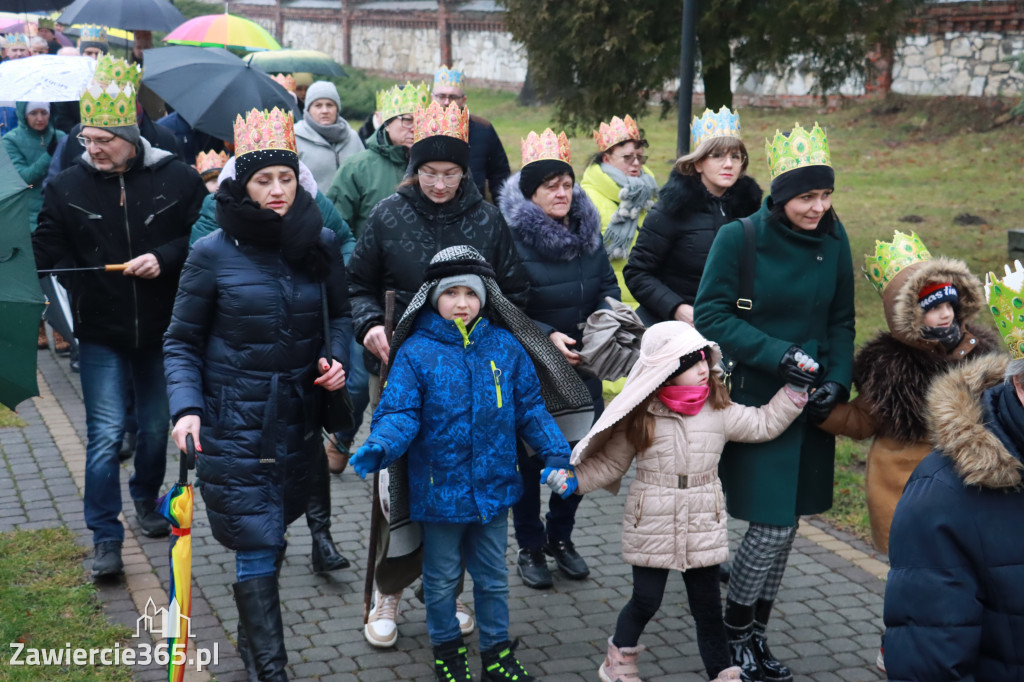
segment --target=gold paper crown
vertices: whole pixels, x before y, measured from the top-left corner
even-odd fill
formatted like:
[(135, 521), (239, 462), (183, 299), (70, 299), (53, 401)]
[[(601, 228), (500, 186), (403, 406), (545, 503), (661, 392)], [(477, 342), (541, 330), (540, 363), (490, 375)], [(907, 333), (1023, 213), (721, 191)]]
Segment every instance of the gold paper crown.
[(428, 107), (418, 107), (414, 113), (414, 143), (433, 136), (442, 135), (468, 142), (469, 122), (469, 112), (454, 103), (450, 103), (447, 108), (443, 108), (436, 102), (432, 102)]
[(217, 152), (211, 150), (207, 152), (199, 152), (196, 158), (195, 167), (197, 171), (201, 175), (211, 171), (223, 169), (227, 163), (229, 159), (228, 155), (223, 151)]
[(234, 137), (236, 158), (249, 153), (267, 150), (282, 150), (296, 152), (293, 115), (276, 107), (269, 111), (254, 109), (248, 112), (245, 119), (238, 115), (234, 124)]
[(80, 102), (81, 125), (104, 128), (136, 125), (136, 102), (137, 88), (141, 73), (137, 65), (129, 65), (125, 60), (104, 55), (99, 58), (91, 83), (81, 95)]
[(290, 74), (279, 73), (270, 77), (287, 91), (291, 93), (296, 93), (296, 82), (294, 77)]
[(1024, 267), (1019, 260), (1015, 260), (1012, 272), (1009, 265), (1005, 265), (1006, 276), (1001, 280), (997, 279), (996, 275), (990, 272), (986, 278), (985, 290), (989, 308), (995, 319), (997, 329), (1008, 347), (1013, 359), (1024, 359), (1024, 292)]
[(560, 132), (557, 136), (549, 127), (540, 135), (532, 131), (528, 135), (526, 139), (521, 139), (521, 151), (522, 167), (536, 161), (550, 159), (571, 163), (571, 154), (569, 142), (564, 132)]
[(444, 86), (463, 88), (465, 83), (465, 76), (464, 72), (449, 68), (443, 65), (435, 72), (433, 87)]
[(865, 255), (865, 274), (880, 296), (887, 285), (897, 273), (914, 263), (929, 260), (933, 257), (917, 234), (913, 232), (908, 235), (897, 230), (891, 242), (876, 241), (875, 253)]
[(628, 140), (642, 140), (641, 135), (637, 124), (631, 116), (626, 115), (624, 119), (613, 117), (609, 123), (601, 123), (598, 130), (593, 132), (594, 139), (600, 152), (604, 152), (615, 145)]
[(89, 25), (82, 27), (79, 37), (80, 45), (82, 41), (89, 42), (108, 44), (108, 36), (105, 28), (101, 26), (92, 25)]
[(377, 110), (381, 115), (383, 121), (405, 114), (411, 114), (419, 107), (426, 107), (429, 100), (429, 91), (425, 82), (414, 85), (408, 81), (405, 86), (397, 85), (387, 90), (377, 92)]
[(55, 19), (46, 17), (39, 17), (37, 24), (38, 29), (49, 29), (53, 30), (56, 28), (56, 24)]
[(818, 165), (831, 166), (829, 147), (825, 131), (816, 123), (809, 133), (797, 123), (791, 132), (787, 134), (777, 130), (773, 140), (766, 140), (766, 151), (771, 181), (786, 172), (802, 167)]
[(5, 36), (4, 40), (7, 47), (19, 47), (29, 48), (30, 44), (30, 40), (28, 35), (21, 33), (12, 33)]
[(691, 132), (692, 150), (696, 150), (704, 141), (720, 137), (732, 137), (740, 139), (740, 118), (738, 114), (733, 112), (726, 106), (722, 106), (716, 114), (707, 108), (701, 117), (694, 117), (691, 126)]

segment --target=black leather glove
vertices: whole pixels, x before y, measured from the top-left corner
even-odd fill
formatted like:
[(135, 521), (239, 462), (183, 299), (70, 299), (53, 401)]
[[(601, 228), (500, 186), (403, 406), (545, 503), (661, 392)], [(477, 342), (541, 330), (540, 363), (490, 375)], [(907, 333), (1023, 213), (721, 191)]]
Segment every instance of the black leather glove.
[(46, 149), (47, 154), (48, 154), (52, 157), (57, 147), (58, 143), (58, 139), (55, 133), (51, 140)]
[(815, 423), (819, 423), (825, 420), (837, 404), (847, 402), (849, 398), (849, 390), (837, 382), (831, 381), (826, 381), (811, 394), (805, 408), (805, 412), (810, 420)]
[(785, 353), (780, 361), (778, 372), (781, 379), (788, 383), (808, 386), (816, 384), (819, 378), (817, 371), (818, 366), (812, 357), (796, 345), (792, 345)]

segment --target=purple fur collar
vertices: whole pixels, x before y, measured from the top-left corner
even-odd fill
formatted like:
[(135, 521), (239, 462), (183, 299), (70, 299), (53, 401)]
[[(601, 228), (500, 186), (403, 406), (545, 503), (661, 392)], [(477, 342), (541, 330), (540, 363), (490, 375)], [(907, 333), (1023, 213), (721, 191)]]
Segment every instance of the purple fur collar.
[(545, 259), (570, 261), (582, 254), (591, 254), (602, 246), (600, 215), (596, 208), (578, 184), (574, 184), (569, 219), (569, 229), (549, 216), (537, 205), (523, 195), (519, 187), (520, 173), (516, 172), (507, 180), (500, 195), (499, 208), (514, 235), (526, 245), (534, 249)]

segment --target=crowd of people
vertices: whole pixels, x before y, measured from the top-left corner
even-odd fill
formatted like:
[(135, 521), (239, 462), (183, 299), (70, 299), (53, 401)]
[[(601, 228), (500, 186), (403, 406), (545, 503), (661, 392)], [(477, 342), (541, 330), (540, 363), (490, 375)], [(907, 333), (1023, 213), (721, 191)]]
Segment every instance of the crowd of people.
[[(586, 581), (590, 569), (573, 544), (574, 518), (586, 492), (617, 489), (635, 463), (623, 510), (622, 559), (632, 567), (633, 595), (622, 607), (597, 675), (606, 682), (640, 682), (643, 629), (658, 612), (672, 570), (682, 574), (708, 679), (788, 682), (793, 671), (769, 649), (769, 623), (801, 516), (822, 513), (832, 505), (835, 437), (874, 438), (867, 460), (866, 491), (874, 544), (892, 560), (879, 666), (896, 680), (1011, 679), (1024, 669), (1014, 625), (1024, 613), (1011, 597), (1024, 557), (1008, 537), (1018, 516), (1024, 434), (1024, 268), (982, 284), (961, 260), (932, 257), (919, 236), (896, 233), (865, 258), (865, 272), (881, 296), (888, 328), (855, 352), (854, 264), (847, 233), (833, 205), (836, 178), (825, 130), (797, 126), (768, 140), (768, 195), (750, 175), (739, 115), (724, 107), (693, 119), (690, 152), (677, 160), (662, 187), (646, 164), (648, 141), (629, 114), (601, 123), (579, 182), (565, 133), (532, 132), (520, 142), (520, 169), (513, 173), (494, 126), (468, 110), (464, 72), (441, 66), (432, 84), (398, 84), (377, 94), (376, 113), (358, 130), (342, 117), (338, 89), (330, 82), (283, 75), (278, 82), (297, 95), (295, 111), (255, 109), (235, 119), (233, 140), (214, 140), (175, 115), (154, 123), (138, 103), (141, 69), (109, 55), (99, 32), (85, 31), (78, 49), (98, 58), (93, 84), (58, 126), (55, 103), (19, 101), (0, 113), (4, 148), (30, 190), (32, 240), (38, 269), (123, 264), (123, 272), (84, 271), (62, 281), (70, 291), (75, 366), (80, 372), (88, 433), (84, 510), (94, 545), (92, 577), (105, 580), (123, 573), (119, 461), (130, 436), (130, 493), (143, 534), (164, 537), (171, 528), (158, 509), (168, 441), (198, 451), (198, 477), (214, 539), (235, 555), (239, 650), (251, 679), (285, 681), (287, 660), (278, 582), (288, 525), (305, 514), (313, 539), (311, 570), (324, 573), (349, 566), (331, 537), (330, 474), (376, 474), (375, 587), (365, 638), (373, 647), (395, 647), (403, 592), (421, 585), (437, 680), (472, 680), (466, 636), (479, 629), (480, 680), (532, 680), (509, 634), (507, 542), (510, 513), (517, 547), (515, 569), (525, 586), (543, 591), (554, 584), (548, 560), (569, 580)], [(621, 371), (599, 371), (583, 357), (592, 320), (624, 308), (637, 319), (631, 362)], [(750, 523), (731, 563), (722, 603), (728, 515)], [(325, 409), (345, 393), (351, 419), (321, 436)], [(32, 46), (17, 36), (6, 42), (6, 59), (26, 57)], [(1009, 363), (996, 333), (976, 318), (987, 308), (1012, 354)], [(355, 442), (368, 407), (373, 417), (367, 441)], [(466, 570), (473, 579), (472, 610), (462, 599)]]

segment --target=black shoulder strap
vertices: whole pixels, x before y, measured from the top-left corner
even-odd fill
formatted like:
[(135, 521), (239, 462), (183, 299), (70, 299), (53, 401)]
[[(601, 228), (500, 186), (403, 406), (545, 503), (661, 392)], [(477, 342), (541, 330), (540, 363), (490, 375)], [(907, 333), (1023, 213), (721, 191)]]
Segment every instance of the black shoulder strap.
[(738, 297), (736, 303), (738, 317), (746, 318), (753, 306), (753, 292), (756, 267), (756, 242), (754, 225), (750, 217), (740, 219), (743, 229), (743, 247), (740, 260)]

